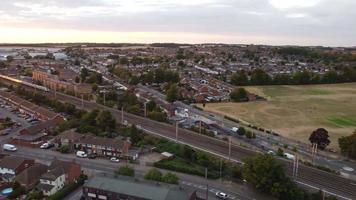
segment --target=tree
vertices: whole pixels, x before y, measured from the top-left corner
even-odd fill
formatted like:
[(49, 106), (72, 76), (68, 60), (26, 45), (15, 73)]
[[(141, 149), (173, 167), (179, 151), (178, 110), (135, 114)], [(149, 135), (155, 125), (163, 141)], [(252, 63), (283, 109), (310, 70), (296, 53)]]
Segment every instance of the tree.
[(116, 121), (109, 111), (107, 110), (103, 110), (105, 111), (101, 111), (99, 115), (97, 116), (96, 121), (97, 126), (103, 131), (111, 132), (115, 130), (116, 126)]
[(75, 78), (75, 82), (78, 83), (80, 82), (80, 79), (77, 75)]
[(154, 111), (152, 110), (156, 109), (157, 104), (156, 103), (154, 100), (151, 100), (146, 103), (146, 107), (147, 111)]
[(338, 139), (339, 146), (342, 154), (351, 158), (356, 159), (356, 129), (353, 134), (349, 136), (344, 136)]
[(328, 132), (326, 129), (322, 128), (319, 128), (312, 132), (312, 133), (309, 138), (309, 141), (313, 144), (317, 144), (319, 149), (326, 149), (324, 148), (330, 144), (330, 142)]
[(165, 174), (164, 174), (161, 179), (162, 181), (163, 182), (171, 184), (178, 184), (179, 180), (179, 179), (176, 174), (169, 172)]
[(245, 135), (246, 131), (244, 127), (239, 127), (237, 131), (237, 134), (241, 136)]
[(248, 85), (248, 76), (247, 76), (245, 71), (242, 71), (235, 73), (231, 76), (230, 80), (231, 79), (230, 83), (234, 85), (243, 86)]
[(277, 153), (276, 155), (282, 157), (284, 157), (284, 152), (282, 148), (278, 148)]
[(84, 82), (85, 81), (87, 76), (89, 76), (89, 72), (87, 68), (82, 68), (80, 75), (81, 81), (82, 82)]
[(14, 56), (7, 56), (6, 58), (7, 62), (10, 62), (8, 63), (12, 62), (14, 58), (12, 57)]
[(306, 71), (296, 72), (293, 76), (293, 82), (296, 84), (310, 84), (311, 80), (311, 75), (309, 71), (305, 70)]
[(146, 172), (145, 176), (144, 174), (144, 178), (147, 180), (160, 181), (162, 180), (162, 173), (158, 170), (154, 168), (153, 168)]
[(267, 85), (271, 83), (271, 78), (264, 70), (260, 69), (254, 69), (256, 70), (252, 71), (250, 82), (253, 85)]
[(266, 154), (262, 155), (258, 155), (254, 157), (250, 157), (244, 160), (246, 162), (243, 166), (243, 176), (246, 181), (254, 186), (258, 190), (265, 193), (271, 194), (279, 199), (290, 200), (294, 200), (303, 199), (304, 196), (302, 191), (284, 174), (284, 170), (282, 164), (277, 161), (273, 156)]
[(166, 98), (166, 100), (170, 102), (174, 102), (174, 101), (178, 100), (179, 95), (178, 94), (178, 88), (176, 84), (171, 84), (171, 85), (167, 91)]
[(115, 172), (116, 175), (130, 176), (133, 177), (135, 176), (135, 172), (133, 168), (127, 165), (123, 166), (122, 166), (116, 171)]
[(230, 98), (235, 102), (239, 102), (248, 101), (247, 92), (244, 88), (239, 88), (237, 89), (236, 89), (230, 93)]

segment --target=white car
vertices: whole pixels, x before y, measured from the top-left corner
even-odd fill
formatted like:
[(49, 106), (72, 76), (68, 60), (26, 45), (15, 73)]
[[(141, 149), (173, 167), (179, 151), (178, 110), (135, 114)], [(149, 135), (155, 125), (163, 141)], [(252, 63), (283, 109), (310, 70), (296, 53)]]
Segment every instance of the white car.
[(229, 196), (225, 193), (221, 192), (216, 192), (216, 197), (220, 199), (227, 199), (228, 197)]
[(119, 162), (119, 159), (115, 157), (113, 157), (109, 159), (111, 160), (109, 161), (114, 162)]
[(88, 155), (83, 151), (77, 151), (76, 154), (76, 156), (82, 158), (86, 158)]
[(276, 154), (274, 151), (270, 150), (267, 152), (267, 154), (275, 156)]
[(17, 151), (17, 150), (16, 146), (15, 146), (11, 144), (4, 144), (3, 146), (3, 150), (6, 151), (11, 151), (12, 152)]

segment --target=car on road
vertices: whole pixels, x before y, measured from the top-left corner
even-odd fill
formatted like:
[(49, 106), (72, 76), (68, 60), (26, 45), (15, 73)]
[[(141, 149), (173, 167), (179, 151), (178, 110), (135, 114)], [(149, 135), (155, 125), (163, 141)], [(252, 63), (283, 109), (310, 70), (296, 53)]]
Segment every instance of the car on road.
[(220, 199), (227, 199), (228, 197), (229, 196), (225, 193), (221, 192), (216, 192), (216, 197)]
[(77, 151), (76, 154), (76, 156), (80, 158), (84, 158), (88, 157), (87, 153), (86, 153), (83, 151)]
[(294, 160), (295, 158), (295, 156), (289, 153), (285, 153), (283, 154), (284, 156), (285, 157), (290, 160)]
[(111, 163), (112, 162), (117, 162), (115, 163), (119, 162), (119, 159), (115, 157), (114, 157), (110, 158)]
[(94, 159), (98, 156), (94, 153), (90, 153), (89, 155), (88, 153), (88, 158), (90, 159)]
[(42, 149), (48, 149), (54, 147), (54, 144), (53, 143), (45, 142), (47, 143), (43, 143), (40, 147)]
[(240, 129), (236, 127), (232, 127), (231, 130), (232, 132), (237, 133), (237, 131)]
[(274, 151), (270, 150), (267, 152), (267, 154), (275, 156), (276, 154)]
[(0, 135), (4, 136), (10, 134), (12, 129), (11, 128), (7, 128), (7, 129), (0, 131)]
[(12, 152), (17, 151), (17, 147), (15, 145), (9, 144), (4, 144), (3, 146), (3, 150), (6, 151), (11, 151)]

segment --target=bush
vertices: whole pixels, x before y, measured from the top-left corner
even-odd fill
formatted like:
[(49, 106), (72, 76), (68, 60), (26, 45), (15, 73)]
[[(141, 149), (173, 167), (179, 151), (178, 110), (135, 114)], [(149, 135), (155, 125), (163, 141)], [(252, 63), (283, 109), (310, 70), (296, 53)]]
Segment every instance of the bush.
[(278, 148), (277, 152), (277, 156), (284, 157), (284, 153), (283, 149), (279, 148)]
[(115, 170), (115, 175), (119, 175), (128, 176), (134, 177), (135, 173), (134, 169), (131, 167), (127, 165), (123, 166), (121, 166), (116, 172)]
[(147, 180), (160, 181), (162, 180), (162, 173), (158, 170), (153, 168), (146, 172), (145, 176), (144, 174), (144, 178)]
[(61, 153), (65, 153), (64, 154), (70, 153), (70, 147), (67, 145), (63, 145), (59, 148), (59, 152)]
[(179, 180), (179, 179), (176, 174), (168, 172), (169, 173), (164, 174), (162, 177), (162, 182), (168, 183), (171, 184), (178, 184)]

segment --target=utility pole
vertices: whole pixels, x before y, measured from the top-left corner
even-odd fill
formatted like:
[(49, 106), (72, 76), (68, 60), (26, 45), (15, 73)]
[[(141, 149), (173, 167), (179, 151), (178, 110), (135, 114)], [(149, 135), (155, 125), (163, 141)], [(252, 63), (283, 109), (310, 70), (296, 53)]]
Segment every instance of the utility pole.
[(124, 114), (123, 107), (121, 107), (121, 119), (123, 125), (124, 123)]
[(147, 102), (145, 102), (144, 105), (144, 117), (147, 117), (147, 104), (146, 106)]
[(208, 200), (208, 191), (209, 193), (208, 186), (208, 170), (209, 169), (205, 168), (205, 172), (206, 186), (206, 200)]
[(228, 155), (228, 159), (230, 162), (231, 158), (231, 136), (229, 136), (229, 144)]
[(199, 134), (201, 134), (202, 128), (202, 121), (200, 119), (199, 124)]
[(220, 182), (222, 182), (222, 158), (220, 158)]
[(295, 154), (295, 157), (293, 161), (293, 177), (296, 178), (297, 178), (298, 174), (299, 166), (299, 161), (298, 154)]
[(178, 142), (178, 120), (176, 123), (176, 142)]
[(313, 143), (312, 146), (312, 162), (314, 165), (314, 160), (317, 153), (318, 145), (317, 143)]
[(57, 96), (56, 87), (54, 87), (55, 99), (57, 99)]
[(81, 105), (83, 110), (84, 106), (84, 103), (83, 94), (81, 94), (81, 101), (82, 99), (81, 104), (83, 105)]

